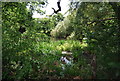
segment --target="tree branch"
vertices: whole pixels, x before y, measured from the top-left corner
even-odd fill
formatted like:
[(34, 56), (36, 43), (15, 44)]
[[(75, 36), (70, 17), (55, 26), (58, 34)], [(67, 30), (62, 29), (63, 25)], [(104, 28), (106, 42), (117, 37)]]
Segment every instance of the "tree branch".
[(97, 23), (109, 20), (116, 19), (118, 18), (114, 17), (113, 18), (109, 18), (97, 20), (95, 20), (88, 24), (86, 25), (90, 25), (94, 23)]
[(53, 15), (55, 12), (57, 14), (60, 10), (61, 12), (61, 8), (60, 4), (61, 0), (58, 0), (57, 4), (58, 8), (58, 10), (56, 10), (53, 8), (52, 8), (54, 11)]

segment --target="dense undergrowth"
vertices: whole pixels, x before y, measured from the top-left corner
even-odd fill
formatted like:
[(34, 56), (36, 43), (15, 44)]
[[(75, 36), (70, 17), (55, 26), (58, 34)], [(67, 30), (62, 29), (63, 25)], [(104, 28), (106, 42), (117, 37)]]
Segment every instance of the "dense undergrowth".
[[(82, 44), (78, 41), (70, 40), (61, 40), (59, 41), (54, 41), (40, 42), (35, 44), (31, 50), (28, 49), (24, 51), (18, 52), (15, 53), (16, 56), (13, 56), (16, 58), (10, 57), (9, 60), (9, 65), (5, 66), (3, 70), (5, 73), (3, 77), (7, 77), (7, 79), (26, 79), (34, 79), (43, 78), (43, 79), (48, 77), (63, 78), (68, 77), (68, 78), (72, 77), (79, 76), (83, 78), (90, 78), (91, 76), (91, 70), (89, 64), (87, 66), (86, 61), (86, 59), (82, 58), (82, 49), (86, 46), (84, 45), (80, 45)], [(66, 68), (64, 71), (62, 68), (60, 59), (63, 55), (62, 56), (62, 51), (70, 51), (74, 54), (72, 55), (75, 59), (71, 66), (66, 65), (65, 64)], [(6, 62), (2, 62), (4, 63), (8, 63), (7, 60)], [(85, 74), (85, 75), (82, 74), (86, 73)], [(12, 51), (14, 51), (13, 49)], [(7, 67), (8, 66), (10, 67)]]
[[(65, 18), (59, 13), (50, 17), (46, 18), (39, 19), (35, 18), (32, 18), (33, 12), (37, 6), (44, 7), (44, 4), (37, 2), (33, 3), (21, 2), (3, 2), (2, 5), (3, 10), (2, 13), (2, 50), (2, 68), (3, 72), (1, 78), (10, 80), (12, 79), (16, 80), (20, 80), (35, 79), (35, 80), (42, 79), (94, 79), (119, 79), (120, 75), (120, 67), (119, 41), (120, 40), (119, 35), (120, 35), (119, 30), (119, 12), (114, 10), (119, 7), (120, 3), (81, 3), (80, 7), (75, 9)], [(62, 63), (59, 59), (63, 56), (68, 56), (61, 53), (67, 51), (73, 53), (68, 57), (72, 57), (71, 63), (70, 65)], [(28, 4), (31, 5), (30, 9), (25, 8)], [(22, 29), (20, 32), (20, 27)], [(114, 7), (115, 5), (115, 8), (111, 8)], [(42, 13), (44, 12), (40, 11)]]

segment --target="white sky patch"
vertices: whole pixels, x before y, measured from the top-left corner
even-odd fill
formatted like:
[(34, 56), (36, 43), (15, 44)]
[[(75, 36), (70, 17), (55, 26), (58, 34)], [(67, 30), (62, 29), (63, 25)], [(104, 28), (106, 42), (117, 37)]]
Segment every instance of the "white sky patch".
[[(34, 12), (32, 17), (35, 18), (42, 18), (47, 16), (45, 15), (50, 15), (54, 12), (52, 8), (55, 8), (56, 11), (58, 9), (57, 2), (59, 0), (48, 0), (48, 4), (46, 8), (42, 8), (43, 11), (46, 11), (46, 14), (42, 15), (38, 14), (40, 13)], [(60, 6), (61, 4), (61, 9), (60, 14), (61, 12), (64, 16), (65, 12), (69, 9), (68, 3), (69, 5), (69, 0), (61, 0)], [(66, 13), (65, 17), (67, 15)]]

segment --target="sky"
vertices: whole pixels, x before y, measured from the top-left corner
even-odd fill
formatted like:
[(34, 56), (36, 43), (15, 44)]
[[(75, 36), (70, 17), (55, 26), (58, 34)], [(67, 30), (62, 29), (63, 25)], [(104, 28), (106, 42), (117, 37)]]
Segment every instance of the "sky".
[[(48, 0), (48, 4), (47, 7), (42, 9), (43, 10), (47, 11), (46, 12), (46, 14), (44, 15), (40, 15), (39, 13), (35, 12), (34, 13), (32, 17), (35, 18), (43, 18), (47, 15), (51, 15), (54, 11), (53, 11), (52, 7), (56, 9), (58, 9), (57, 5), (57, 1), (59, 0)], [(65, 14), (65, 13), (69, 8), (68, 3), (69, 5), (69, 0), (61, 0), (60, 6), (61, 4), (61, 9), (60, 13)], [(67, 15), (66, 13), (65, 17)]]

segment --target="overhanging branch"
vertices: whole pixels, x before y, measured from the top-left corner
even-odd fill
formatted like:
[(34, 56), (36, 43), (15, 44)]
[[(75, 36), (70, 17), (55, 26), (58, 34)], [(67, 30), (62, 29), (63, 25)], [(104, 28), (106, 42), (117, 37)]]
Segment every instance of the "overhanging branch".
[(86, 25), (92, 25), (90, 24), (96, 23), (96, 24), (100, 22), (107, 21), (107, 20), (118, 19), (116, 17), (112, 17), (112, 18), (101, 19), (99, 20), (95, 20), (88, 24)]

